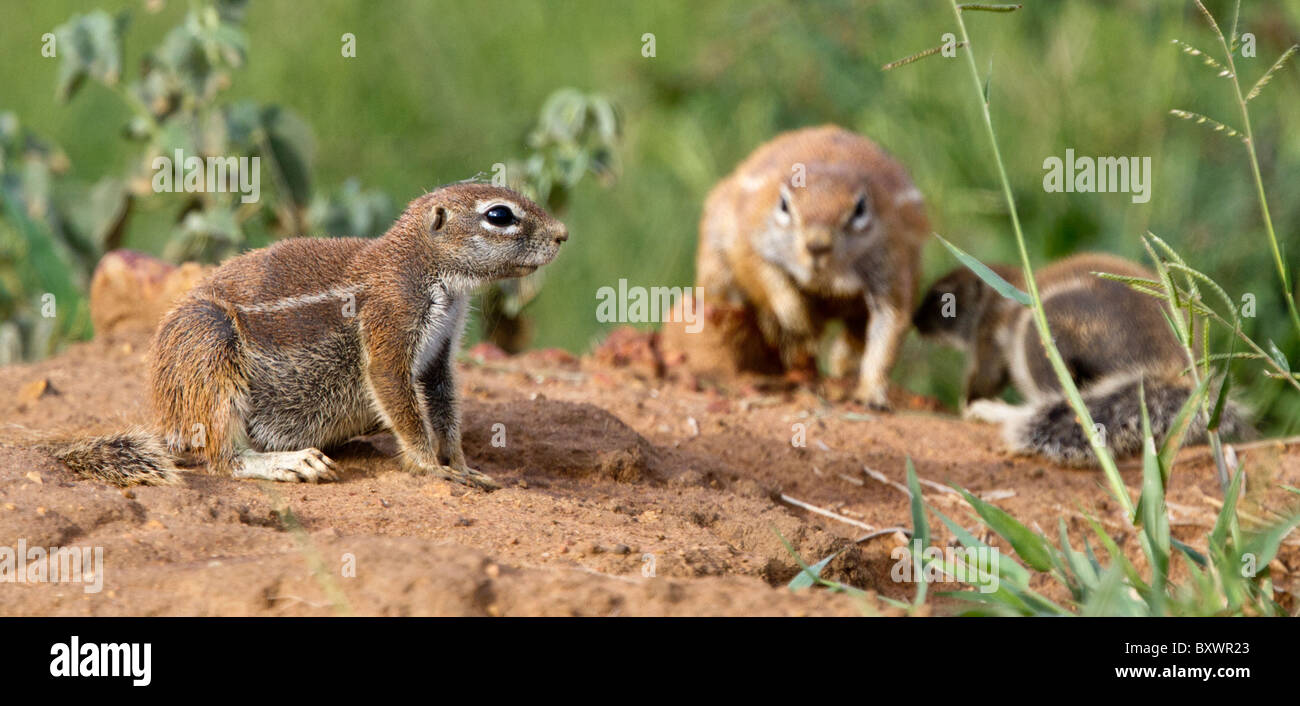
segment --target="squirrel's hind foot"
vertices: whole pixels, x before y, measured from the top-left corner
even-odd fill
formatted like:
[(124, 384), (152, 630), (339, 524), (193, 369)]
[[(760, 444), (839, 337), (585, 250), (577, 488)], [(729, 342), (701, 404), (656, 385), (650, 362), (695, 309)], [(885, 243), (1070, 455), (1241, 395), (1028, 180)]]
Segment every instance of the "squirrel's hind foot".
[(239, 454), (233, 473), (234, 478), (269, 480), (284, 482), (300, 482), (317, 483), (323, 481), (333, 481), (338, 479), (338, 467), (334, 461), (317, 449), (307, 448), (298, 451), (280, 452), (265, 452), (245, 451)]

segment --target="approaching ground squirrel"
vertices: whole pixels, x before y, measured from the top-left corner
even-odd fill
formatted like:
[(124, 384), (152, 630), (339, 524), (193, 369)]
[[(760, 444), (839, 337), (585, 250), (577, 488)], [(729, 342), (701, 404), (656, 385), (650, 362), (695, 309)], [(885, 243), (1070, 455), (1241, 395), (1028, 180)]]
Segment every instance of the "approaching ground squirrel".
[(241, 478), (312, 482), (335, 479), (336, 464), (318, 450), (384, 429), (394, 432), (406, 467), (484, 488), (498, 487), (490, 478), (468, 467), (461, 445), (459, 405), (454, 363), (472, 289), (487, 281), (524, 275), (551, 261), (568, 236), (566, 227), (518, 192), (483, 184), (463, 183), (444, 187), (415, 199), (381, 238), (294, 238), (232, 258), (183, 297), (160, 322), (152, 347), (150, 386), (156, 428), (50, 446), (57, 457), (78, 473), (121, 484), (175, 482), (174, 459), (190, 453), (205, 458), (211, 470)]
[[(1140, 452), (1142, 441), (1139, 383), (1144, 391), (1153, 433), (1162, 440), (1195, 386), (1184, 372), (1191, 363), (1166, 319), (1162, 303), (1123, 284), (1095, 276), (1094, 271), (1156, 280), (1155, 275), (1127, 260), (1105, 254), (1079, 254), (1045, 267), (1035, 275), (1053, 338), (1095, 422), (1101, 425), (1107, 445), (1118, 457)], [(939, 279), (928, 291), (913, 318), (920, 334), (965, 350), (970, 359), (964, 385), (965, 417), (1002, 424), (1006, 441), (1015, 452), (1040, 454), (1059, 464), (1071, 466), (1096, 465), (1096, 458), (1061, 390), (1033, 324), (1031, 310), (1000, 295), (964, 266)], [(1250, 433), (1241, 409), (1231, 402), (1225, 407), (1219, 430), (1226, 438)], [(1190, 422), (1186, 440), (1195, 443), (1205, 438), (1207, 419), (1200, 413)], [(1010, 382), (1025, 401), (1017, 407), (992, 399)], [(1023, 273), (1019, 268), (992, 266), (995, 271), (1014, 286), (1023, 287)]]
[(888, 375), (907, 330), (918, 274), (920, 249), (930, 231), (920, 195), (903, 168), (871, 140), (833, 125), (786, 132), (760, 147), (709, 193), (703, 210), (697, 258), (697, 284), (703, 288), (705, 301), (750, 309), (766, 345), (777, 353), (785, 369), (807, 367), (815, 360), (818, 344), (828, 322), (838, 319), (844, 322), (844, 334), (835, 342), (829, 369), (835, 376), (849, 375), (861, 358), (855, 398), (878, 410), (887, 408)]

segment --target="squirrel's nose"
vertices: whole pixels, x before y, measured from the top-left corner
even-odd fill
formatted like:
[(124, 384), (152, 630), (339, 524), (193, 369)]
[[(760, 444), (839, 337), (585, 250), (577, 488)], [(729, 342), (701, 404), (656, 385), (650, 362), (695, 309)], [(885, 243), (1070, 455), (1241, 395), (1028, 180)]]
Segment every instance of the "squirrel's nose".
[(554, 233), (553, 239), (557, 244), (562, 243), (567, 241), (569, 237), (567, 227), (561, 224), (558, 229)]
[(814, 256), (821, 256), (830, 253), (832, 249), (832, 244), (827, 241), (814, 241), (807, 243), (807, 247), (809, 253)]

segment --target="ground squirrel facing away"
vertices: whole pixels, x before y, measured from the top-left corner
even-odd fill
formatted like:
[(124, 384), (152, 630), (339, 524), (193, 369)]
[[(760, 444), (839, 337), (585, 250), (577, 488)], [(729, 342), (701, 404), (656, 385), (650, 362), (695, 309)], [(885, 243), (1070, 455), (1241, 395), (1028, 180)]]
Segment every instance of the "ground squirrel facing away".
[(829, 320), (843, 320), (845, 332), (835, 343), (830, 362), (831, 373), (839, 377), (860, 368), (855, 398), (877, 409), (887, 408), (888, 375), (907, 330), (918, 272), (920, 249), (930, 231), (920, 195), (903, 168), (871, 140), (833, 125), (786, 132), (758, 148), (708, 195), (702, 216), (697, 257), (697, 284), (702, 287), (705, 300), (745, 308), (753, 314), (765, 345), (778, 353), (785, 369), (805, 367), (815, 360), (818, 343)]
[(460, 415), (454, 365), (472, 288), (487, 281), (524, 275), (551, 261), (568, 236), (566, 227), (519, 193), (483, 184), (463, 183), (444, 187), (415, 199), (381, 238), (295, 238), (230, 259), (182, 298), (160, 322), (151, 350), (150, 388), (156, 428), (52, 446), (55, 455), (79, 473), (121, 484), (174, 482), (174, 459), (191, 453), (205, 458), (211, 470), (241, 478), (315, 482), (335, 478), (335, 463), (319, 451), (364, 434), (387, 429), (395, 433), (405, 466), (483, 488), (497, 487), (490, 478), (468, 467), (461, 445)]
[[(1121, 283), (1094, 276), (1095, 271), (1155, 280), (1155, 275), (1130, 261), (1104, 254), (1077, 254), (1042, 269), (1035, 275), (1053, 338), (1095, 422), (1101, 425), (1107, 445), (1118, 457), (1140, 452), (1142, 441), (1139, 383), (1143, 389), (1154, 435), (1162, 440), (1194, 387), (1184, 372), (1190, 363), (1166, 319), (1162, 303)], [(969, 358), (964, 387), (966, 417), (1002, 424), (1006, 442), (1015, 452), (1040, 454), (1059, 464), (1073, 466), (1096, 465), (1096, 458), (1071, 408), (1064, 399), (1033, 322), (1031, 310), (1001, 296), (963, 266), (942, 277), (930, 288), (912, 319), (921, 334), (965, 350)], [(1250, 434), (1241, 409), (1234, 403), (1226, 405), (1219, 430), (1228, 437)], [(1010, 382), (1025, 400), (1018, 407), (992, 399)], [(1202, 413), (1191, 422), (1186, 439), (1194, 444), (1204, 438), (1207, 420)], [(997, 273), (1015, 286), (1024, 287), (1020, 268), (993, 266)]]

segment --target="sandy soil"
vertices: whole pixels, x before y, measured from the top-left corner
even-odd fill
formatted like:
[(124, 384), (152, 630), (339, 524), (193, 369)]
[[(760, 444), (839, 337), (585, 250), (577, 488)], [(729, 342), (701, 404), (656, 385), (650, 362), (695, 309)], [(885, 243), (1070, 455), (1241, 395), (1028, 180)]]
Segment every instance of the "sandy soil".
[[(1087, 531), (1082, 512), (1096, 513), (1136, 559), (1137, 547), (1097, 472), (1060, 469), (1002, 453), (996, 429), (959, 420), (927, 400), (899, 396), (897, 413), (877, 415), (793, 383), (756, 379), (709, 386), (663, 361), (652, 337), (623, 329), (586, 359), (546, 350), (509, 358), (481, 346), (462, 361), (466, 451), (471, 463), (507, 486), (490, 495), (400, 471), (387, 434), (330, 451), (345, 470), (343, 481), (315, 486), (244, 482), (193, 471), (181, 486), (122, 489), (76, 478), (51, 457), (14, 443), (0, 444), (0, 544), (102, 546), (105, 552), (104, 591), (89, 595), (77, 584), (0, 584), (2, 615), (850, 615), (889, 611), (881, 604), (819, 590), (794, 593), (783, 587), (798, 571), (778, 532), (812, 563), (876, 529), (909, 525), (903, 459), (913, 457), (930, 503), (974, 530), (978, 527), (964, 501), (941, 486), (953, 482), (987, 498), (1023, 521), (1052, 531), (1062, 517), (1077, 538)], [(43, 431), (102, 433), (147, 420), (144, 335), (132, 332), (73, 346), (58, 358), (0, 369), (0, 422)], [(1205, 449), (1184, 450), (1168, 495), (1176, 536), (1198, 547), (1212, 524), (1219, 492)], [(1300, 452), (1273, 444), (1241, 452), (1251, 471), (1243, 510), (1251, 517), (1271, 518), (1291, 501), (1278, 484), (1300, 485)], [(914, 587), (890, 580), (891, 550), (904, 539), (885, 532), (844, 551), (826, 570), (826, 576), (890, 597), (909, 597)], [(1300, 591), (1300, 540), (1292, 538), (1273, 567), (1278, 586)], [(798, 508), (790, 499), (836, 513), (854, 524)], [(796, 423), (806, 427), (806, 447), (792, 445)], [(1129, 467), (1124, 478), (1136, 494), (1139, 471)], [(1042, 583), (1048, 596), (1066, 598), (1053, 582)], [(935, 604), (936, 613), (955, 610), (952, 601)], [(505, 446), (492, 444), (503, 429)]]

